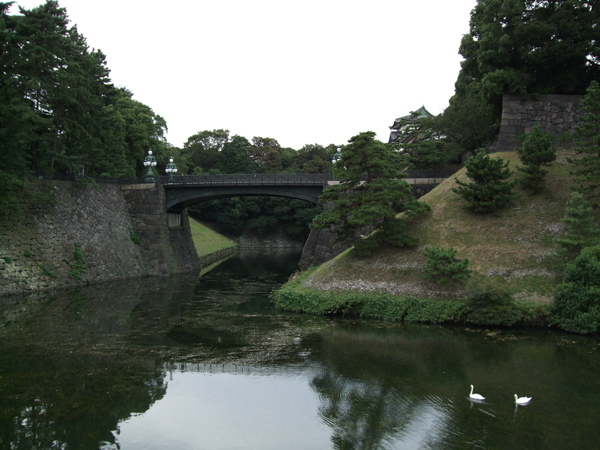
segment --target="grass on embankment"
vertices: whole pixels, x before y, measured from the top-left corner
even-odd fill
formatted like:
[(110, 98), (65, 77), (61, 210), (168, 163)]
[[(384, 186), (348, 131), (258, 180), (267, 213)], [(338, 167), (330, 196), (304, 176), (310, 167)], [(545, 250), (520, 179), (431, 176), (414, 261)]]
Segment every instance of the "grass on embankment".
[(198, 256), (202, 258), (226, 249), (236, 247), (238, 243), (220, 234), (203, 224), (190, 217), (189, 221), (192, 237)]
[[(425, 216), (411, 221), (412, 232), (419, 238), (419, 247), (407, 249), (386, 248), (371, 257), (359, 258), (349, 250), (330, 261), (296, 277), (274, 294), (275, 303), (282, 308), (319, 314), (339, 312), (355, 313), (362, 316), (408, 321), (498, 323), (538, 322), (549, 310), (554, 289), (561, 280), (561, 272), (564, 262), (556, 254), (558, 247), (553, 241), (561, 233), (564, 213), (572, 182), (567, 161), (567, 151), (562, 150), (547, 174), (545, 191), (533, 196), (516, 187), (519, 197), (510, 207), (489, 215), (475, 214), (464, 210), (464, 199), (451, 191), (456, 184), (453, 176), (420, 199), (431, 206), (431, 212)], [(473, 275), (464, 285), (450, 286), (428, 279), (426, 275), (426, 259), (423, 254), (424, 246), (458, 249), (457, 258), (469, 258)], [(515, 167), (521, 163), (515, 152), (492, 155), (509, 161), (515, 177), (520, 176)], [(490, 295), (489, 308), (475, 307), (474, 296), (483, 293)], [(456, 175), (459, 179), (469, 181), (463, 168)], [(508, 296), (514, 300), (509, 306), (504, 301)]]

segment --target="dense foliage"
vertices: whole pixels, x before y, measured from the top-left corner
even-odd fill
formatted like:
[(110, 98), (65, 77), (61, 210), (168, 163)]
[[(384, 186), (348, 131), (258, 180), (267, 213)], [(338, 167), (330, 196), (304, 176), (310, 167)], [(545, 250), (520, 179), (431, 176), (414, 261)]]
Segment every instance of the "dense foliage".
[[(312, 227), (317, 230), (330, 229), (336, 237), (337, 242), (354, 245), (359, 254), (369, 254), (378, 247), (384, 244), (395, 246), (416, 245), (416, 239), (408, 233), (405, 223), (401, 218), (396, 217), (400, 212), (413, 213), (421, 212), (428, 209), (427, 205), (416, 200), (409, 185), (402, 178), (402, 170), (405, 166), (399, 154), (389, 145), (376, 140), (374, 132), (364, 132), (350, 139), (348, 145), (343, 147), (341, 159), (334, 165), (334, 175), (341, 183), (327, 187), (320, 199), (321, 203), (333, 205), (314, 219)], [(376, 228), (377, 232), (365, 237)]]
[(456, 92), (440, 120), (447, 136), (455, 139), (467, 150), (473, 151), (491, 141), (498, 132), (503, 94), (583, 94), (590, 82), (600, 77), (599, 48), (600, 29), (597, 25), (600, 12), (597, 2), (586, 2), (574, 0), (479, 0), (471, 13), (470, 30), (462, 39), (459, 52), (464, 57), (456, 84)]
[(210, 223), (217, 231), (228, 236), (235, 237), (245, 234), (263, 236), (278, 232), (282, 232), (291, 238), (302, 241), (306, 239), (310, 231), (309, 226), (314, 216), (321, 211), (321, 207), (302, 200), (280, 198), (276, 197), (236, 197), (202, 202), (190, 208), (190, 213), (202, 221)]
[(110, 80), (105, 58), (101, 51), (90, 49), (75, 27), (70, 27), (65, 8), (58, 7), (58, 2), (50, 0), (40, 6), (30, 10), (20, 9), (20, 15), (13, 16), (8, 14), (11, 3), (0, 2), (0, 142), (0, 196), (3, 200), (3, 214), (10, 213), (20, 199), (23, 178), (32, 175), (75, 174), (79, 176), (107, 175), (118, 177), (140, 175), (147, 150), (151, 148), (160, 161), (168, 157), (165, 138), (166, 122), (147, 106), (133, 99), (131, 92), (114, 87)]
[(521, 161), (525, 165), (522, 167), (518, 166), (517, 169), (523, 173), (521, 183), (524, 188), (534, 193), (540, 192), (543, 188), (547, 171), (543, 166), (549, 166), (556, 158), (556, 149), (554, 145), (554, 137), (550, 134), (543, 131), (539, 125), (535, 125), (532, 129), (526, 136), (522, 146), (515, 149)]
[(558, 326), (567, 331), (579, 333), (597, 333), (600, 329), (600, 246), (584, 248), (580, 254), (573, 263), (567, 266), (563, 283), (556, 289), (553, 311)]
[(408, 126), (401, 130), (397, 140), (398, 144), (398, 151), (402, 153), (406, 163), (410, 164), (409, 168), (418, 170), (435, 169), (445, 168), (450, 164), (460, 163), (461, 156), (464, 152), (456, 142), (441, 134), (435, 118), (423, 117), (419, 117), (416, 112), (411, 112), (411, 116), (407, 117)]
[(467, 177), (472, 181), (464, 182), (457, 178), (455, 180), (459, 187), (451, 190), (464, 198), (467, 202), (467, 209), (476, 212), (487, 213), (496, 211), (507, 206), (515, 197), (513, 189), (516, 182), (512, 182), (506, 181), (512, 176), (512, 172), (508, 166), (509, 163), (501, 158), (491, 158), (483, 149), (478, 151), (476, 155), (468, 159), (465, 163)]
[(141, 171), (142, 162), (148, 148), (152, 148), (156, 156), (165, 156), (165, 121), (148, 107), (132, 99), (132, 94), (124, 89), (117, 89), (111, 83), (104, 55), (98, 50), (90, 50), (84, 37), (73, 27), (69, 28), (66, 10), (59, 7), (57, 1), (49, 1), (31, 10), (20, 9), (22, 16), (8, 16), (9, 3), (0, 3), (0, 30), (3, 46), (0, 58), (2, 68), (0, 116), (3, 125), (0, 137), (2, 171), (21, 176), (32, 171), (46, 173), (67, 172), (85, 175), (99, 175), (105, 173), (115, 176), (134, 175), (136, 170)]

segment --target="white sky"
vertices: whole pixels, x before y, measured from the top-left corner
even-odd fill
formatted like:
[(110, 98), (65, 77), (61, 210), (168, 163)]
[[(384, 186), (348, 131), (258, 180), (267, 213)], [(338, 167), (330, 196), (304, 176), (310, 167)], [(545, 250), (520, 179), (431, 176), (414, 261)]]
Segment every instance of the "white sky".
[[(114, 85), (132, 90), (135, 99), (147, 105), (166, 120), (169, 130), (166, 140), (180, 148), (190, 136), (202, 130), (227, 129), (250, 140), (255, 136), (275, 138), (283, 147), (299, 149), (306, 144), (341, 145), (360, 132), (375, 131), (378, 139), (387, 142), (394, 119), (424, 106), (433, 114), (442, 113), (453, 93), (461, 58), (458, 52), (461, 37), (469, 31), (470, 12), (476, 0), (207, 0), (59, 0), (59, 6), (65, 7), (71, 22), (86, 39), (90, 47), (104, 52)], [(41, 0), (17, 0), (17, 4), (28, 10), (45, 2)]]

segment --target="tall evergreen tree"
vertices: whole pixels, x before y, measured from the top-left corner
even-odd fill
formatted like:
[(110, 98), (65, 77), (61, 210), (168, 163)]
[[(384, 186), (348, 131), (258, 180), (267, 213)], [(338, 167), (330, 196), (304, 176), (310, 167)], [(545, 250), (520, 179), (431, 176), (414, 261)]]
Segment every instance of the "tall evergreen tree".
[(556, 324), (561, 328), (569, 332), (585, 334), (596, 333), (600, 330), (600, 246), (591, 246), (583, 249), (573, 263), (567, 265), (563, 283), (557, 287), (552, 310)]
[(600, 207), (600, 86), (597, 81), (592, 81), (588, 87), (587, 92), (582, 101), (582, 114), (578, 125), (576, 129), (575, 138), (577, 157), (570, 160), (574, 167), (573, 175), (574, 174), (579, 185), (579, 189), (595, 208)]
[(132, 100), (131, 93), (116, 89), (111, 83), (104, 55), (99, 51), (89, 49), (85, 39), (74, 26), (70, 28), (67, 13), (55, 0), (50, 0), (31, 10), (20, 9), (20, 15), (8, 16), (9, 3), (0, 3), (0, 118), (3, 125), (0, 129), (0, 169), (18, 178), (33, 172), (48, 174), (68, 172), (87, 175), (109, 174), (114, 175), (132, 175), (136, 169), (141, 174), (142, 162), (149, 147), (165, 160), (169, 155), (164, 155), (166, 123), (148, 107)]
[(565, 215), (563, 219), (564, 227), (562, 234), (556, 241), (565, 251), (567, 255), (573, 256), (585, 247), (589, 246), (600, 245), (600, 229), (595, 219), (592, 207), (579, 192), (573, 191), (567, 203)]
[[(320, 198), (321, 203), (333, 205), (314, 218), (312, 229), (328, 229), (335, 235), (338, 242), (355, 246), (359, 254), (368, 254), (384, 243), (395, 246), (415, 245), (417, 240), (407, 232), (404, 220), (396, 217), (400, 212), (413, 213), (423, 212), (429, 209), (427, 205), (416, 200), (409, 185), (403, 178), (402, 169), (405, 165), (396, 151), (389, 145), (376, 140), (374, 132), (364, 132), (349, 139), (349, 144), (344, 147), (341, 158), (334, 167), (334, 176), (340, 180), (340, 184), (329, 186)], [(365, 240), (360, 235), (373, 229), (379, 230)]]

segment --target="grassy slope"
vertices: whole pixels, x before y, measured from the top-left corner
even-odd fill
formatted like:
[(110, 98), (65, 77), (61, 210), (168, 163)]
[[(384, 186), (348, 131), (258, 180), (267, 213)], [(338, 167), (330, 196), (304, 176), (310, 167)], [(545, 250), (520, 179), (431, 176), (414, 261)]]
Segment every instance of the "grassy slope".
[[(508, 290), (515, 299), (525, 299), (541, 303), (550, 303), (553, 289), (560, 280), (561, 261), (555, 256), (556, 246), (553, 241), (561, 229), (566, 202), (570, 194), (571, 181), (566, 160), (567, 151), (559, 151), (557, 160), (549, 170), (546, 191), (533, 197), (519, 190), (520, 198), (511, 206), (493, 215), (483, 215), (466, 212), (463, 208), (464, 200), (450, 190), (456, 185), (453, 177), (447, 180), (421, 199), (430, 205), (432, 210), (428, 216), (413, 222), (414, 232), (420, 239), (420, 246), (413, 249), (387, 249), (369, 258), (357, 258), (348, 251), (318, 268), (305, 280), (305, 288), (329, 291), (380, 292), (396, 295), (409, 295), (419, 298), (463, 298), (471, 292), (492, 286)], [(441, 286), (423, 278), (426, 261), (421, 252), (426, 245), (457, 249), (459, 258), (469, 258), (474, 275), (465, 286), (458, 288)], [(514, 167), (520, 163), (515, 152), (494, 155), (510, 161), (510, 167), (518, 174)], [(456, 174), (460, 179), (468, 180), (463, 169)]]
[(229, 239), (190, 217), (189, 220), (193, 241), (199, 257), (201, 258), (205, 256), (227, 248), (233, 247), (237, 245), (235, 242)]

